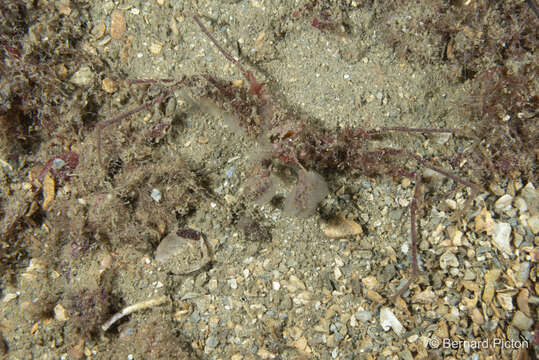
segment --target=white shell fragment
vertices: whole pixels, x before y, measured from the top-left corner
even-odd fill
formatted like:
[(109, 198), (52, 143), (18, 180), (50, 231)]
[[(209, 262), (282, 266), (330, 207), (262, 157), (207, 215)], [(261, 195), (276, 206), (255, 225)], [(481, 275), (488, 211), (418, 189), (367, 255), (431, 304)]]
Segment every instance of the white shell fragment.
[(66, 310), (61, 304), (57, 304), (54, 309), (54, 317), (57, 321), (61, 321), (61, 322), (69, 320), (67, 315)]
[(506, 211), (510, 209), (511, 207), (512, 202), (513, 198), (511, 195), (506, 194), (502, 196), (494, 203), (494, 208), (499, 211)]
[(501, 251), (507, 254), (512, 254), (512, 251), (510, 243), (511, 227), (509, 223), (495, 223), (493, 228), (492, 237), (494, 245)]
[(2, 302), (6, 303), (12, 300), (17, 298), (19, 295), (16, 293), (8, 293), (3, 297)]
[(404, 328), (401, 323), (396, 317), (391, 310), (387, 307), (383, 307), (380, 311), (380, 322), (383, 329), (387, 331), (391, 328), (399, 337), (405, 332)]
[(510, 312), (514, 310), (513, 299), (513, 298), (516, 294), (516, 290), (511, 292), (503, 293), (497, 293), (496, 296), (498, 302), (503, 309)]
[(157, 202), (160, 202), (161, 198), (162, 200), (162, 195), (160, 190), (155, 188), (153, 190), (152, 188), (151, 195), (152, 199)]
[(134, 312), (161, 305), (169, 300), (168, 296), (165, 295), (160, 297), (146, 300), (124, 308), (119, 312), (115, 314), (105, 323), (101, 327), (103, 331), (107, 331), (115, 322), (124, 317)]

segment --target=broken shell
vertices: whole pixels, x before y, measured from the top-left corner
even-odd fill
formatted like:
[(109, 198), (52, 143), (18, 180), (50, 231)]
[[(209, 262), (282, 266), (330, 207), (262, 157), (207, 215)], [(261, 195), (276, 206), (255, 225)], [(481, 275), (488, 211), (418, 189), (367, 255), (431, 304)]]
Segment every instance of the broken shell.
[(72, 10), (70, 7), (70, 3), (69, 0), (62, 0), (56, 2), (56, 8), (57, 8), (59, 13), (63, 15), (68, 16), (71, 14)]
[(513, 298), (515, 294), (516, 296), (516, 291), (510, 291), (512, 292), (502, 293), (497, 293), (496, 297), (502, 308), (507, 311), (513, 311), (514, 309), (513, 302)]
[(375, 276), (370, 276), (366, 277), (361, 280), (367, 289), (371, 289), (371, 290), (376, 288), (378, 284), (378, 282)]
[(404, 332), (404, 328), (401, 323), (389, 308), (385, 307), (380, 310), (380, 322), (383, 329), (387, 331), (391, 328), (400, 337)]
[(31, 217), (39, 210), (39, 206), (37, 202), (35, 201), (33, 201), (30, 206), (30, 207), (25, 215), (27, 217)]
[(44, 179), (44, 197), (43, 208), (44, 210), (48, 210), (54, 200), (55, 196), (55, 186), (54, 179), (48, 174), (47, 174)]
[(97, 40), (98, 40), (104, 36), (106, 30), (106, 26), (104, 22), (101, 22), (93, 27), (92, 31), (92, 35), (96, 41)]
[(512, 321), (511, 324), (512, 325), (521, 330), (529, 330), (532, 326), (534, 321), (530, 318), (526, 316), (523, 312), (519, 311), (517, 311), (514, 316)]
[(484, 207), (481, 211), (474, 219), (475, 226), (475, 230), (476, 232), (480, 232), (484, 231), (489, 235), (492, 233), (494, 225), (494, 220), (493, 222), (492, 217), (489, 211)]
[(523, 312), (525, 315), (530, 316), (531, 312), (530, 313), (529, 302), (529, 291), (526, 289), (522, 289), (518, 295), (516, 300), (517, 304), (519, 310)]
[(340, 216), (338, 216), (326, 226), (323, 230), (324, 234), (330, 238), (338, 239), (350, 236), (362, 234), (362, 228), (359, 224), (354, 221), (346, 219)]
[(155, 188), (153, 189), (152, 190), (150, 195), (154, 201), (159, 203), (162, 198), (162, 195), (160, 190)]
[(67, 313), (66, 315), (66, 310), (61, 304), (57, 304), (54, 309), (54, 318), (58, 321), (64, 321), (68, 320)]
[(373, 290), (367, 290), (366, 295), (366, 296), (368, 299), (378, 303), (383, 304), (385, 301), (385, 299), (377, 292)]
[(2, 302), (6, 303), (12, 300), (17, 298), (19, 295), (16, 293), (7, 293), (2, 300)]
[(489, 304), (491, 302), (494, 295), (495, 283), (501, 273), (501, 269), (492, 269), (487, 271), (484, 277), (485, 281), (485, 286), (482, 297), (485, 303)]
[(412, 302), (425, 304), (432, 303), (437, 297), (435, 293), (429, 288), (420, 293), (413, 296), (412, 301)]
[(475, 307), (477, 303), (478, 299), (478, 297), (477, 292), (474, 292), (474, 297), (472, 298), (463, 297), (462, 300), (463, 305), (467, 307), (466, 308), (470, 309)]
[(484, 318), (479, 309), (478, 308), (474, 308), (471, 312), (471, 317), (474, 323), (480, 326), (484, 324)]
[(126, 21), (124, 16), (122, 12), (120, 11), (114, 11), (111, 15), (111, 23), (110, 34), (113, 39), (117, 40), (121, 39), (124, 34), (126, 30)]

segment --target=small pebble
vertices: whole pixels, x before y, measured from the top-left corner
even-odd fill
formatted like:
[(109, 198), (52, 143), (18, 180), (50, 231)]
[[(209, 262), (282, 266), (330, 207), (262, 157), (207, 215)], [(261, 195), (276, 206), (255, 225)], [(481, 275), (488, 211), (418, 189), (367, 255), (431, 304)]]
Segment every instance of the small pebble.
[(526, 282), (528, 279), (530, 273), (531, 267), (531, 266), (530, 262), (524, 262), (519, 265), (518, 273), (517, 271), (515, 278), (516, 284), (519, 287), (523, 287)]
[(539, 213), (536, 214), (528, 219), (528, 221), (527, 221), (530, 228), (534, 235), (538, 235), (539, 233)]
[(512, 249), (510, 243), (511, 227), (509, 223), (495, 223), (493, 228), (492, 239), (494, 244), (499, 250), (504, 252), (509, 255), (512, 254)]
[(87, 86), (91, 85), (94, 79), (94, 74), (90, 67), (86, 65), (82, 65), (77, 72), (74, 73), (70, 80), (73, 84), (80, 86)]
[(336, 266), (334, 269), (334, 274), (335, 280), (339, 280), (342, 276), (342, 272), (339, 267)]
[(419, 337), (419, 335), (415, 334), (412, 335), (407, 338), (407, 340), (409, 343), (413, 343), (417, 341)]
[(230, 167), (230, 168), (226, 170), (225, 175), (226, 173), (227, 178), (232, 178), (234, 174), (235, 170), (235, 167)]
[(528, 183), (521, 191), (521, 196), (525, 199), (530, 211), (533, 216), (539, 209), (539, 203), (537, 191), (532, 183)]
[(476, 324), (480, 326), (484, 324), (484, 318), (479, 309), (478, 308), (474, 308), (472, 311), (471, 315), (472, 321)]
[(112, 94), (118, 90), (118, 86), (116, 82), (112, 79), (107, 77), (108, 78), (103, 79), (102, 84), (102, 88), (105, 92), (110, 93)]
[(60, 158), (55, 158), (52, 163), (52, 167), (54, 170), (58, 170), (62, 168), (65, 164), (65, 162), (64, 160)]
[(157, 55), (161, 53), (162, 47), (163, 45), (160, 43), (155, 42), (150, 45), (149, 49), (152, 54)]
[(213, 349), (214, 348), (218, 345), (219, 341), (216, 337), (212, 335), (213, 336), (209, 336), (206, 341), (206, 345), (209, 349)]
[(510, 195), (506, 194), (502, 196), (495, 202), (494, 207), (497, 211), (505, 211), (510, 210), (513, 199), (514, 198)]
[(406, 188), (410, 186), (411, 182), (411, 180), (409, 178), (405, 177), (401, 182), (401, 186), (404, 188)]
[(530, 300), (529, 295), (529, 291), (526, 289), (521, 289), (521, 290), (517, 297), (516, 302), (519, 310), (521, 310), (526, 316), (530, 316), (531, 312), (529, 305)]
[(457, 206), (457, 204), (455, 200), (451, 199), (446, 199), (445, 202), (448, 207), (452, 210), (456, 210)]
[(452, 253), (448, 251), (446, 251), (440, 258), (440, 267), (444, 270), (445, 270), (449, 267), (458, 267), (459, 263), (459, 262), (456, 256)]
[(463, 280), (469, 281), (474, 280), (475, 280), (476, 276), (476, 275), (472, 270), (468, 269), (464, 272), (464, 276)]
[(230, 288), (235, 289), (237, 289), (238, 285), (237, 286), (237, 282), (235, 278), (232, 278), (227, 281), (230, 287)]
[(522, 214), (528, 211), (528, 207), (526, 201), (521, 197), (516, 197), (514, 203), (515, 206), (519, 211)]
[(214, 292), (218, 287), (218, 283), (217, 279), (211, 279), (208, 283), (208, 289), (212, 292)]
[(355, 316), (357, 320), (358, 320), (362, 322), (367, 322), (371, 320), (372, 318), (372, 313), (369, 311), (359, 311)]
[(521, 330), (527, 330), (531, 329), (532, 326), (534, 321), (523, 313), (522, 311), (517, 311), (515, 314), (511, 323), (512, 325)]
[(442, 134), (437, 134), (434, 138), (436, 142), (437, 143), (441, 145), (445, 144), (450, 139), (452, 134), (450, 133), (440, 133)]
[(489, 187), (490, 191), (496, 195), (496, 196), (500, 196), (504, 195), (504, 190), (497, 184), (491, 184)]

